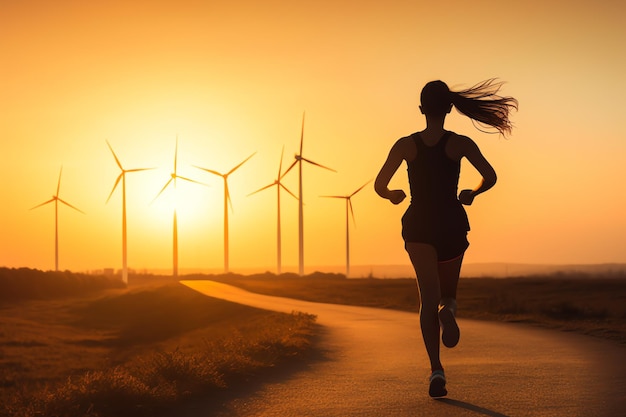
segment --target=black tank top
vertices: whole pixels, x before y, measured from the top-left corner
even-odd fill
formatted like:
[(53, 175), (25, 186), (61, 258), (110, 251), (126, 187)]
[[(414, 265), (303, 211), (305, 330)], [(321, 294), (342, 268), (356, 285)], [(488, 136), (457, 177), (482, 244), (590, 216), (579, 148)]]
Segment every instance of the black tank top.
[(437, 223), (440, 228), (444, 223), (448, 227), (461, 228), (469, 231), (469, 223), (465, 211), (457, 198), (460, 169), (460, 161), (454, 161), (447, 156), (445, 149), (451, 132), (447, 131), (434, 146), (429, 146), (425, 144), (419, 133), (415, 133), (410, 136), (414, 141), (417, 150), (415, 159), (407, 163), (408, 176), (411, 194), (411, 205), (416, 209), (421, 222), (432, 223)]

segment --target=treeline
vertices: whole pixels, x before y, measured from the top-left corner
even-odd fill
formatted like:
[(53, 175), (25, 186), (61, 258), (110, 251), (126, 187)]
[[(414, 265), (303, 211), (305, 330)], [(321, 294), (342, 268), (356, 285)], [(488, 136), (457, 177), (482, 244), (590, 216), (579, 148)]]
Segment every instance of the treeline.
[(257, 273), (245, 275), (231, 272), (219, 274), (194, 274), (186, 275), (183, 279), (205, 279), (228, 282), (228, 280), (239, 279), (278, 279), (276, 278), (285, 279), (303, 280), (314, 279), (325, 279), (329, 280), (338, 279), (336, 280), (346, 279), (345, 274), (314, 271), (316, 272), (301, 276), (299, 274), (290, 272), (281, 273), (280, 275), (269, 271), (262, 273)]
[(107, 289), (126, 287), (120, 280), (115, 278), (109, 278), (103, 275), (91, 275), (66, 271), (44, 271), (27, 268), (12, 268), (0, 267), (0, 304), (16, 302), (33, 299), (52, 299), (62, 297), (83, 295)]

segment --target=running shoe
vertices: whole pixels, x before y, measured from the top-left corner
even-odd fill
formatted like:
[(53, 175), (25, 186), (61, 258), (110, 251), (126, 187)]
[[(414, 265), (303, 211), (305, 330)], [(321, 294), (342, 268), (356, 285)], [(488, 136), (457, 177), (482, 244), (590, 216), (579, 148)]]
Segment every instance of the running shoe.
[(449, 348), (455, 347), (458, 343), (460, 338), (460, 330), (455, 319), (454, 310), (449, 305), (440, 306), (438, 314), (440, 322), (442, 329), (442, 341), (444, 345)]
[(447, 395), (447, 391), (445, 386), (446, 384), (446, 379), (443, 370), (436, 370), (432, 372), (430, 378), (429, 395), (434, 398), (443, 397)]

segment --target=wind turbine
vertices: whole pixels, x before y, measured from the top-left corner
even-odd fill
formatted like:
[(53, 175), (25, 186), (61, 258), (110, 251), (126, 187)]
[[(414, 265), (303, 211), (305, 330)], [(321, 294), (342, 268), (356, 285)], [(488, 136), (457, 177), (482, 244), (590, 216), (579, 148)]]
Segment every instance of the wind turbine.
[(324, 166), (310, 160), (302, 156), (303, 146), (303, 138), (304, 128), (305, 114), (303, 113), (299, 153), (295, 155), (295, 160), (290, 167), (286, 170), (285, 174), (291, 170), (298, 163), (299, 175), (299, 192), (298, 196), (299, 204), (299, 275), (304, 276), (304, 240), (303, 213), (303, 209), (302, 164), (303, 161), (316, 166), (335, 172), (335, 170)]
[[(176, 143), (174, 161), (174, 167), (173, 171), (170, 175), (170, 179), (166, 183), (157, 195), (152, 202), (154, 202), (165, 190), (172, 183), (175, 192), (176, 188), (176, 180), (180, 179), (197, 184), (206, 185), (200, 182), (184, 177), (177, 175), (177, 161), (178, 141), (178, 137), (176, 137)], [(173, 215), (173, 276), (175, 279), (178, 275), (178, 241), (177, 218), (176, 208), (174, 208)]]
[(115, 182), (111, 192), (106, 201), (107, 204), (121, 180), (122, 184), (122, 244), (123, 260), (122, 279), (125, 284), (128, 284), (127, 250), (127, 227), (126, 204), (126, 174), (130, 172), (136, 172), (154, 169), (150, 168), (124, 169), (108, 140), (106, 142), (113, 155), (117, 165), (121, 171)]
[(40, 207), (49, 203), (54, 202), (55, 208), (55, 271), (59, 271), (58, 264), (58, 203), (60, 202), (73, 209), (79, 212), (84, 214), (84, 212), (63, 200), (59, 197), (60, 185), (61, 181), (62, 167), (61, 167), (59, 175), (58, 183), (55, 196), (54, 194), (51, 199), (45, 202), (31, 208), (30, 210)]
[(197, 168), (212, 174), (222, 177), (224, 184), (224, 273), (229, 272), (229, 236), (228, 205), (232, 206), (228, 185), (228, 176), (235, 171), (256, 154), (255, 152), (229, 171), (225, 173), (221, 173), (217, 171), (206, 168), (195, 166)]
[(251, 195), (275, 186), (277, 187), (277, 272), (279, 276), (282, 272), (281, 237), (281, 198), (280, 200), (281, 192), (281, 187), (286, 191), (292, 196), (297, 199), (297, 198), (281, 181), (286, 173), (281, 173), (282, 169), (282, 165), (284, 150), (284, 146), (282, 151), (279, 165), (278, 174), (276, 178), (272, 183), (265, 186), (247, 195)]
[(351, 198), (360, 191), (368, 184), (372, 181), (370, 180), (351, 194), (346, 196), (321, 196), (327, 198), (337, 198), (346, 200), (346, 277), (349, 277), (350, 273), (350, 259), (349, 224), (349, 215), (351, 214), (354, 223), (355, 222), (354, 213)]

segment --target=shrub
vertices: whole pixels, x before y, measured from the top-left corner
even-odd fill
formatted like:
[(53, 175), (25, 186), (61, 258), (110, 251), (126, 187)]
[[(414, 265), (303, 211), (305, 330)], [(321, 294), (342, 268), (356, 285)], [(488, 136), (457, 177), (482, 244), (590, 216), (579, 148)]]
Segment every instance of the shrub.
[(34, 269), (25, 268), (11, 269), (2, 267), (0, 271), (0, 303), (16, 302), (31, 299), (50, 299), (69, 296), (77, 296), (114, 288), (124, 288), (125, 286), (120, 280), (108, 278), (103, 275), (93, 275), (74, 273), (67, 271), (50, 271), (46, 272)]
[(229, 337), (214, 341), (205, 341), (203, 348), (193, 352), (183, 352), (178, 349), (154, 353), (137, 358), (126, 364), (106, 370), (90, 372), (76, 378), (71, 378), (61, 385), (49, 388), (29, 401), (25, 411), (11, 415), (24, 417), (39, 416), (72, 417), (84, 416), (95, 417), (153, 416), (163, 411), (177, 406), (180, 402), (193, 397), (216, 398), (218, 393), (237, 383), (304, 352), (310, 347), (315, 317), (305, 313), (294, 313), (287, 315), (277, 313), (232, 332)]

